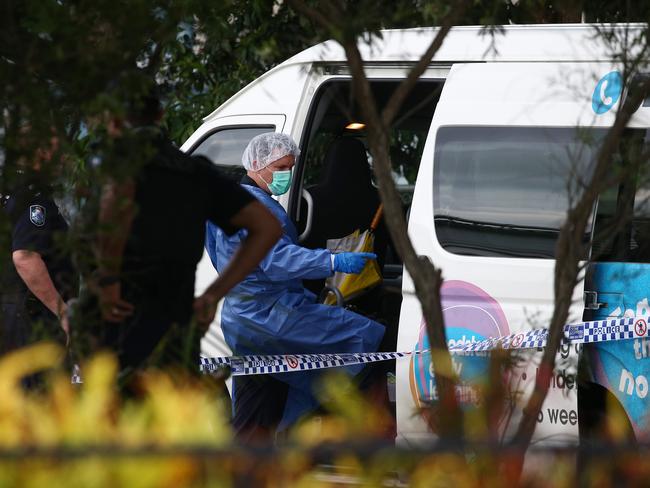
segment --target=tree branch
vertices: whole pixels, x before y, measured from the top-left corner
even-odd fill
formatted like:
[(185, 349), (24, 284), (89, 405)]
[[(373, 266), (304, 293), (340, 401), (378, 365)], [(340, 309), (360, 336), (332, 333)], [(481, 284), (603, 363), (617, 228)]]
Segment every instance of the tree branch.
[(352, 76), (352, 87), (366, 124), (368, 145), (373, 158), (373, 171), (378, 183), (379, 193), (384, 206), (384, 216), (390, 234), (397, 251), (414, 282), (415, 290), (421, 305), (431, 348), (431, 356), (439, 399), (432, 410), (432, 419), (441, 419), (435, 427), (442, 440), (455, 441), (462, 439), (462, 415), (456, 394), (456, 378), (447, 345), (440, 296), (442, 280), (441, 273), (428, 258), (418, 256), (409, 238), (401, 200), (392, 178), (389, 148), (390, 124), (384, 120), (392, 120), (406, 97), (415, 84), (448, 33), (453, 21), (464, 10), (456, 8), (445, 20), (446, 26), (439, 31), (426, 53), (427, 58), (420, 59), (416, 65), (417, 71), (412, 71), (405, 82), (401, 83), (396, 96), (391, 97), (391, 107), (389, 112), (394, 114), (385, 118), (379, 113), (357, 44), (358, 38), (356, 34), (339, 28), (345, 20), (332, 17), (332, 10), (318, 11), (307, 6), (299, 0), (288, 0), (291, 5), (322, 27), (328, 30), (343, 46)]
[(467, 9), (469, 5), (468, 0), (458, 0), (452, 8), (451, 12), (444, 17), (438, 32), (425, 52), (409, 73), (406, 79), (400, 83), (398, 87), (393, 93), (382, 112), (382, 121), (384, 125), (389, 126), (397, 114), (404, 101), (430, 63), (432, 59), (441, 47), (452, 26), (460, 19)]
[[(288, 4), (297, 11), (314, 22), (315, 24), (319, 25), (329, 32), (334, 33), (338, 31), (338, 29), (329, 17), (319, 10), (308, 6), (302, 0), (287, 0)], [(331, 2), (327, 2), (328, 6)]]

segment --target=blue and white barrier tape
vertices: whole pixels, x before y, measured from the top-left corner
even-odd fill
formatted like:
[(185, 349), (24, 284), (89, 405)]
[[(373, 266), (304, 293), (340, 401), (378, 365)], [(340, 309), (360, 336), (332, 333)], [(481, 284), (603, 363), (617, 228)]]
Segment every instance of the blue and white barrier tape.
[[(200, 357), (200, 369), (204, 372), (215, 371), (228, 366), (232, 376), (296, 372), (355, 365), (395, 359), (429, 351), (402, 352), (350, 353), (327, 354), (259, 355), (238, 356), (226, 357)], [(575, 344), (596, 343), (634, 339), (648, 336), (648, 317), (640, 317), (592, 321), (565, 325), (563, 344)], [(516, 333), (501, 337), (488, 339), (448, 348), (452, 354), (486, 352), (499, 347), (506, 349), (538, 349), (546, 346), (548, 329), (537, 329), (526, 332)]]

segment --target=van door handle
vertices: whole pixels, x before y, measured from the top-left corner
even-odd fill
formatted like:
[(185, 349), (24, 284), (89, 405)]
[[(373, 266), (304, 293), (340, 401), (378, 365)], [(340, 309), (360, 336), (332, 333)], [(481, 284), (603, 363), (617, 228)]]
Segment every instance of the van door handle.
[(598, 296), (597, 292), (591, 291), (584, 291), (583, 296), (584, 304), (584, 308), (588, 310), (598, 310), (603, 307), (607, 306), (607, 302), (598, 302)]
[(312, 228), (313, 218), (313, 209), (314, 205), (312, 196), (306, 189), (302, 189), (302, 196), (305, 200), (307, 205), (307, 211), (306, 222), (304, 230), (298, 237), (298, 241), (299, 243), (303, 241), (308, 237), (310, 233)]

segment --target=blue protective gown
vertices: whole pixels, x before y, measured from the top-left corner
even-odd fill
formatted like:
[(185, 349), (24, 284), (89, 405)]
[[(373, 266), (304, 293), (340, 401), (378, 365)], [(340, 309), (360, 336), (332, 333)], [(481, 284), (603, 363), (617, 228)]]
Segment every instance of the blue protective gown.
[[(380, 324), (346, 309), (316, 303), (316, 296), (304, 288), (301, 279), (321, 279), (332, 275), (330, 251), (321, 249), (313, 250), (298, 246), (296, 229), (281, 205), (260, 188), (242, 185), (269, 209), (280, 222), (284, 231), (281, 239), (252, 273), (226, 296), (222, 310), (221, 323), (226, 340), (235, 355), (262, 354), (339, 353), (370, 352), (376, 351), (386, 329)], [(280, 429), (294, 422), (303, 414), (316, 408), (318, 404), (312, 393), (311, 384), (318, 372), (300, 372), (273, 375), (290, 386)], [(207, 226), (206, 247), (212, 262), (218, 272), (222, 271), (247, 233), (244, 229), (230, 236), (208, 221)], [(361, 365), (343, 368), (348, 374), (355, 375), (362, 369)]]

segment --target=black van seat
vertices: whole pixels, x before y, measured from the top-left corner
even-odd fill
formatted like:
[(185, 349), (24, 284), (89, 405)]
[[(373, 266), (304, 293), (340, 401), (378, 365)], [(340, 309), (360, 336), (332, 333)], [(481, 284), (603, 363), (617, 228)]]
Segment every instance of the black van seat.
[[(324, 160), (323, 178), (320, 183), (307, 189), (313, 200), (313, 214), (311, 232), (301, 244), (309, 248), (325, 248), (327, 240), (346, 236), (358, 229), (362, 231), (368, 229), (380, 203), (377, 189), (372, 185), (371, 172), (364, 144), (358, 139), (351, 137), (339, 137), (330, 144)], [(383, 270), (388, 242), (388, 233), (382, 220), (375, 233), (375, 252), (378, 256), (379, 267)], [(304, 285), (314, 293), (321, 293), (325, 280), (305, 280)]]
[[(363, 143), (354, 137), (339, 137), (330, 144), (324, 162), (324, 178), (320, 183), (307, 189), (313, 198), (313, 217), (311, 231), (302, 245), (311, 248), (325, 248), (327, 239), (344, 237), (357, 229), (364, 230), (368, 228), (380, 202), (379, 194), (371, 181), (371, 171)], [(386, 242), (385, 237), (381, 235), (384, 247)], [(379, 241), (375, 247), (379, 250)], [(381, 233), (386, 233), (382, 228)]]

